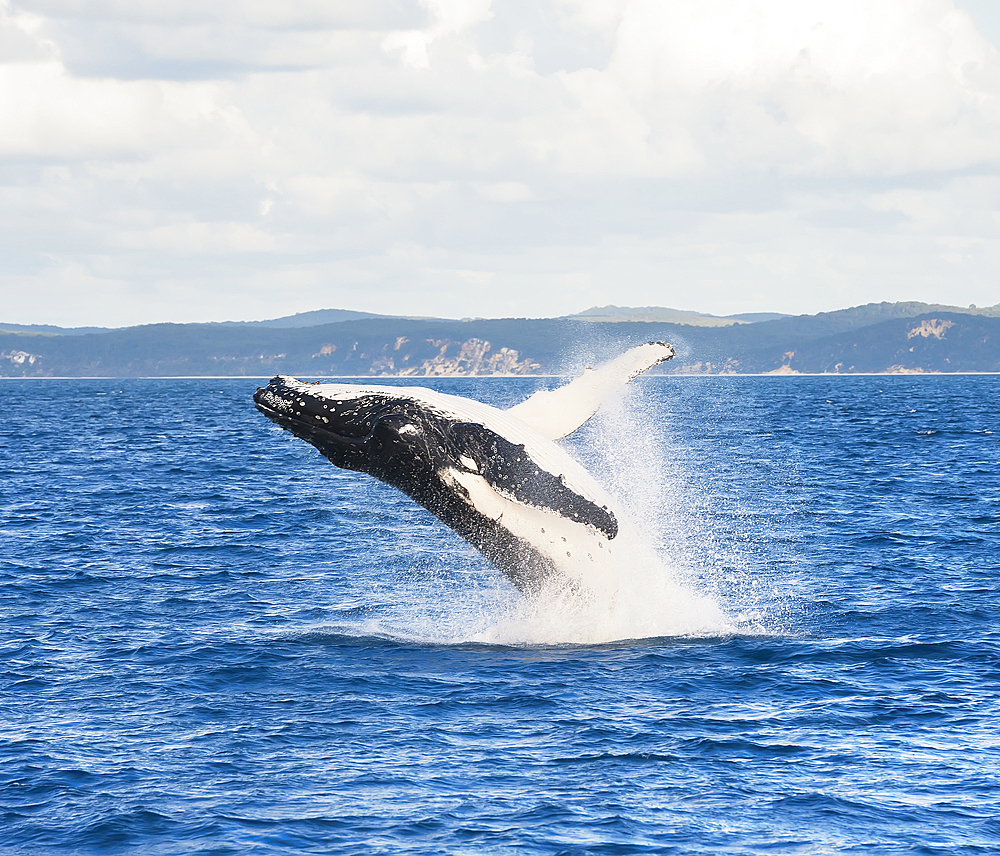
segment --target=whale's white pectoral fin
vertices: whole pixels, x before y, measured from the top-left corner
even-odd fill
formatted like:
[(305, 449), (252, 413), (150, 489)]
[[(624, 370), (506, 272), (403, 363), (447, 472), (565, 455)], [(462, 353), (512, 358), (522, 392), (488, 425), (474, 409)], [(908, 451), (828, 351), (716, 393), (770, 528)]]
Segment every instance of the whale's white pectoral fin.
[(566, 436), (576, 430), (594, 414), (606, 398), (643, 372), (673, 357), (675, 352), (669, 344), (662, 342), (652, 342), (632, 349), (613, 360), (594, 369), (587, 368), (582, 376), (555, 390), (541, 390), (507, 411), (546, 438), (553, 440)]

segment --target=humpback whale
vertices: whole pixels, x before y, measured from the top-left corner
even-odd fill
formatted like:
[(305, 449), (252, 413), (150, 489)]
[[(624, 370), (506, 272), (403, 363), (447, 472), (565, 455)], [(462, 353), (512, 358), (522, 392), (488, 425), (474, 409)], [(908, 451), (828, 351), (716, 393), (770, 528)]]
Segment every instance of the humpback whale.
[(562, 575), (573, 587), (596, 590), (602, 583), (602, 566), (606, 565), (626, 522), (610, 496), (581, 465), (554, 441), (575, 431), (594, 414), (608, 395), (650, 368), (673, 357), (673, 348), (662, 341), (640, 345), (554, 390), (540, 390), (507, 411), (473, 400), (424, 388), (305, 382), (280, 374), (254, 393), (255, 406), (269, 419), (315, 447), (336, 466), (368, 474), (395, 487), (435, 515), (477, 549), (524, 593), (536, 592), (545, 580)]

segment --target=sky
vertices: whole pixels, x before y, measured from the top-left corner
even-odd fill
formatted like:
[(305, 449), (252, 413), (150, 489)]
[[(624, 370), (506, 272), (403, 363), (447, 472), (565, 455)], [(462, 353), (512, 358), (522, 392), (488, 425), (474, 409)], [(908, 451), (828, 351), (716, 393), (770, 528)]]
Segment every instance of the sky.
[(760, 311), (811, 313), (888, 299), (993, 306), (1000, 296), (1000, 2), (990, 0), (354, 0), (0, 0), (0, 322), (73, 326), (260, 319), (323, 308), (444, 317), (556, 316), (604, 305), (662, 306), (720, 314)]

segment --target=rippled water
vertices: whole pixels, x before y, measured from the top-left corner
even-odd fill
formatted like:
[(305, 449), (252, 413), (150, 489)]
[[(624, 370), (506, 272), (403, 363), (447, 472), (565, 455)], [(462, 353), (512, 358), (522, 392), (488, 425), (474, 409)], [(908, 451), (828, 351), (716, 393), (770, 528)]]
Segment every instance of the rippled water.
[[(477, 553), (404, 497), (366, 477), (337, 470), (252, 410), (247, 380), (0, 381), (5, 411), (0, 437), (0, 852), (41, 853), (988, 853), (1000, 851), (1000, 417), (1000, 377), (646, 378), (574, 438), (569, 446), (627, 504), (661, 559), (660, 571), (719, 608), (719, 620), (694, 626), (642, 567), (634, 571), (650, 591), (630, 639), (590, 640), (586, 624), (554, 603), (528, 604)], [(487, 379), (436, 382), (445, 391), (513, 404), (540, 381)], [(688, 635), (647, 635), (650, 628), (688, 627)]]

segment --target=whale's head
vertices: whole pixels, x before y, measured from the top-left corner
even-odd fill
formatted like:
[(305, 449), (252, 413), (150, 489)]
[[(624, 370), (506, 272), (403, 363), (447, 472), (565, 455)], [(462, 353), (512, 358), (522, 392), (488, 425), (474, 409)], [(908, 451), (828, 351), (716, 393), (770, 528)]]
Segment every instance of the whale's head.
[(372, 388), (341, 384), (313, 384), (285, 376), (277, 376), (253, 395), (257, 409), (277, 424), (314, 446), (333, 463), (339, 467), (366, 472), (394, 484), (400, 467), (428, 472), (440, 468), (442, 451), (447, 451), (448, 419), (432, 412), (411, 398), (388, 389)]

